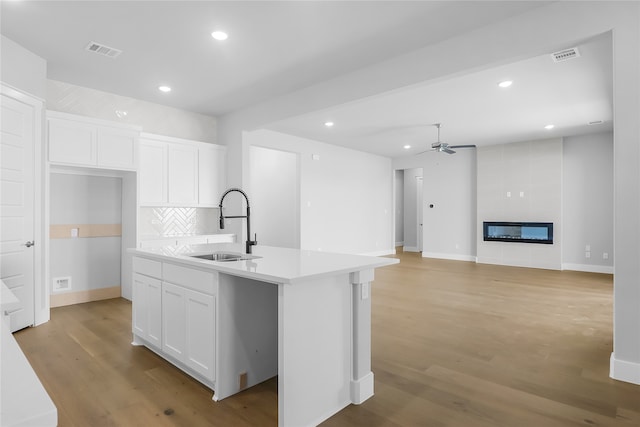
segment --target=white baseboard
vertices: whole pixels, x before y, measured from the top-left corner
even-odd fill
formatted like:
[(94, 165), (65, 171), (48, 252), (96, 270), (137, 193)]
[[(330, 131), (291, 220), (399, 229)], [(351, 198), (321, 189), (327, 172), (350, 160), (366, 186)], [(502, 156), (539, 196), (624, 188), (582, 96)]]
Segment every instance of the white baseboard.
[(420, 250), (416, 247), (407, 246), (403, 246), (403, 252), (420, 252)]
[(363, 377), (357, 380), (351, 380), (351, 403), (358, 405), (362, 403), (374, 395), (374, 375), (371, 371)]
[(610, 266), (594, 265), (577, 264), (567, 263), (562, 263), (562, 270), (578, 271), (585, 272), (597, 273), (610, 274), (614, 274), (614, 267)]
[(455, 254), (441, 253), (423, 252), (421, 257), (431, 258), (442, 259), (462, 261), (467, 261), (476, 262), (477, 258), (471, 255)]
[(613, 379), (640, 385), (640, 363), (628, 362), (630, 361), (617, 360), (615, 357), (615, 353), (612, 352), (610, 359), (610, 377)]
[(386, 250), (377, 251), (373, 252), (362, 253), (359, 255), (372, 256), (380, 256), (395, 255), (397, 250), (393, 249), (388, 249)]

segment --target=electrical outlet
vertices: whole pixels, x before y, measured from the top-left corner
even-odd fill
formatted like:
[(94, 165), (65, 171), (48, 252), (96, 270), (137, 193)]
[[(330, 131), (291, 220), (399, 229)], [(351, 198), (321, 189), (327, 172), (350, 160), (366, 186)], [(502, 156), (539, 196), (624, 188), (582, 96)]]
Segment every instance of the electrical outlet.
[(77, 238), (79, 235), (79, 228), (72, 228), (71, 231), (71, 237), (73, 238)]
[(602, 256), (603, 258), (603, 259), (607, 260), (609, 258), (609, 254), (606, 252), (604, 252)]
[(361, 289), (361, 299), (364, 300), (368, 299), (369, 297), (369, 283), (363, 283)]
[(591, 252), (587, 251), (586, 253), (585, 251), (585, 258), (590, 258), (591, 256)]

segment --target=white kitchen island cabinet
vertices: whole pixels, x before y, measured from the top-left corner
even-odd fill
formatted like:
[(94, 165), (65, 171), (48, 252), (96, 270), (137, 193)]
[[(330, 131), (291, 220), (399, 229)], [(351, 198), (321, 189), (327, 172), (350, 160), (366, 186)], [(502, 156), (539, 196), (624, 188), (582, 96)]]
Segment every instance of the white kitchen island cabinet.
[(136, 317), (149, 306), (149, 301), (136, 301), (151, 293), (133, 293), (133, 326), (134, 344), (145, 345), (214, 390), (214, 400), (219, 400), (278, 375), (278, 426), (315, 426), (350, 404), (360, 404), (373, 395), (374, 377), (371, 371), (371, 309), (370, 286), (375, 268), (398, 263), (395, 259), (255, 246), (252, 258), (229, 262), (209, 261), (191, 256), (219, 252), (242, 254), (244, 247), (238, 243), (183, 246), (177, 254), (175, 248), (129, 249), (134, 256), (133, 270), (134, 278), (159, 272), (162, 283), (162, 342), (160, 347), (149, 340), (148, 333), (136, 329)]

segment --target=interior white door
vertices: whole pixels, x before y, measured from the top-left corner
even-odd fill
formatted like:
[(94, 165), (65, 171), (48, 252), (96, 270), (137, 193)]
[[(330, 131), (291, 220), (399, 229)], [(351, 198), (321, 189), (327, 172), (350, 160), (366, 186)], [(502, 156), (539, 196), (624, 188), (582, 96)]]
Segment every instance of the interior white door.
[(0, 241), (0, 277), (20, 301), (20, 306), (9, 313), (11, 332), (35, 324), (34, 303), (34, 261), (35, 251), (33, 247), (35, 234), (34, 223), (34, 204), (35, 200), (34, 185), (34, 131), (34, 108), (2, 93), (0, 105)]

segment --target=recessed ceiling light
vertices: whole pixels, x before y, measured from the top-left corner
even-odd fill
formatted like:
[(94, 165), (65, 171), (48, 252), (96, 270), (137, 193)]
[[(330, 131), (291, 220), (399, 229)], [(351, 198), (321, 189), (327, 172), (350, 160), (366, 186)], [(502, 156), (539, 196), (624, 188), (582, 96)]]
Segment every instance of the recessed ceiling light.
[(166, 93), (171, 91), (171, 87), (167, 86), (162, 85), (164, 86), (159, 86), (158, 89), (159, 90)]
[(115, 110), (115, 113), (118, 118), (123, 118), (127, 116), (128, 114), (128, 112), (124, 110)]
[(411, 145), (404, 145), (404, 147), (402, 148), (406, 149), (410, 149), (411, 147)]
[(328, 121), (323, 124), (327, 127), (332, 127), (334, 126), (334, 122)]
[(548, 130), (553, 129), (555, 126), (553, 124), (549, 124), (544, 127), (544, 128)]
[(222, 41), (226, 40), (228, 38), (228, 34), (226, 32), (220, 31), (215, 31), (211, 33), (211, 35), (215, 40)]
[(513, 83), (513, 81), (508, 80), (504, 81), (503, 81), (497, 84), (501, 88), (506, 88), (510, 87)]

